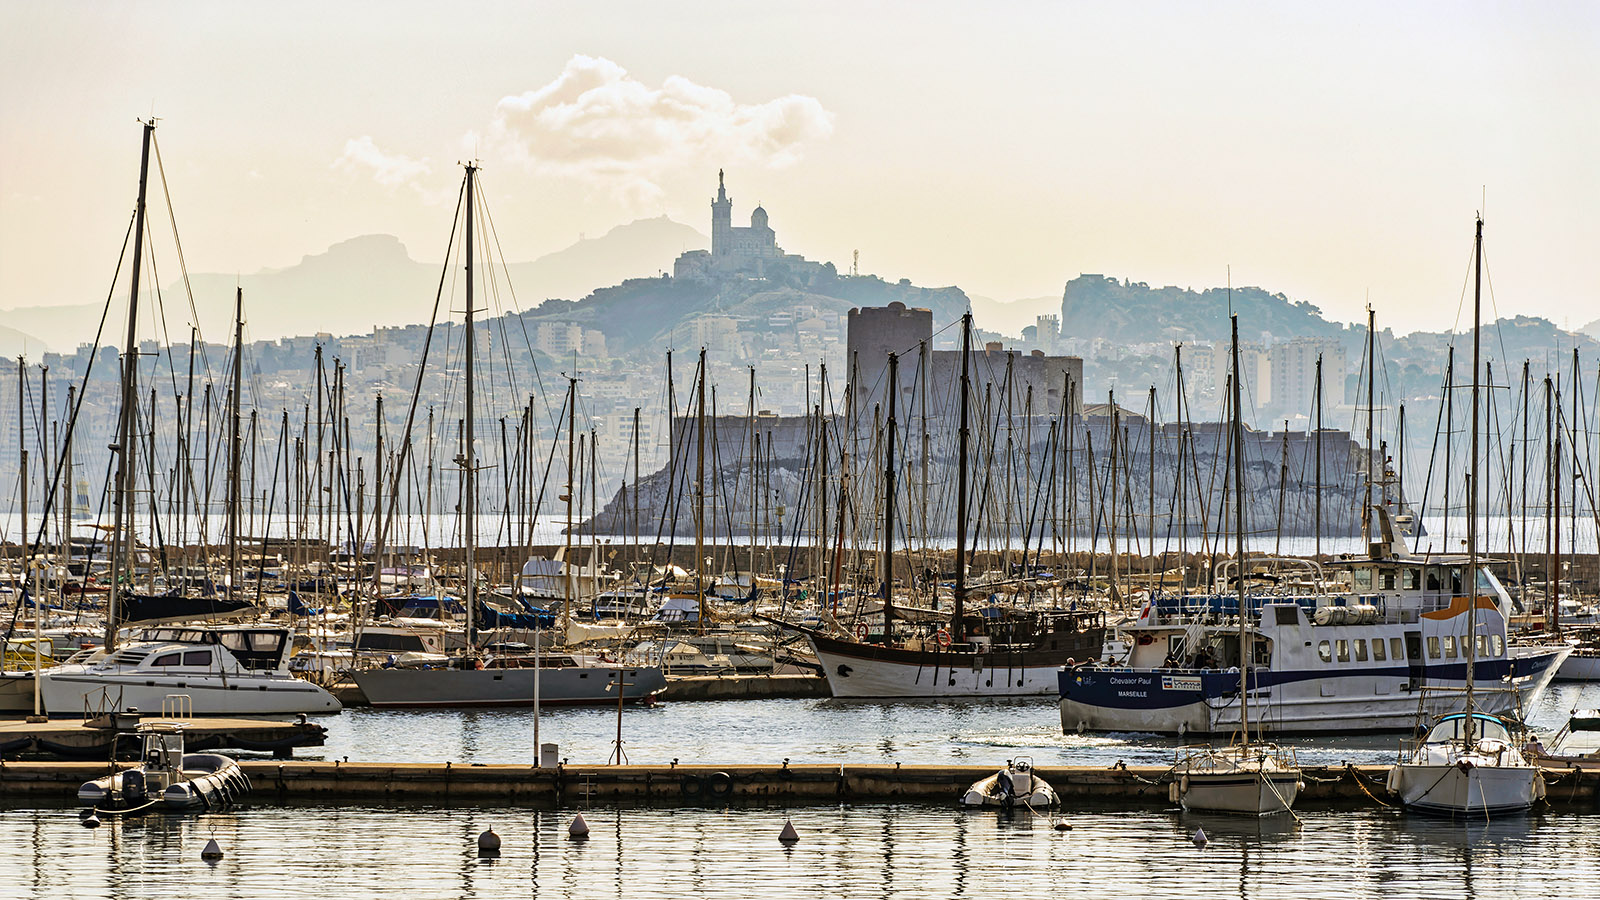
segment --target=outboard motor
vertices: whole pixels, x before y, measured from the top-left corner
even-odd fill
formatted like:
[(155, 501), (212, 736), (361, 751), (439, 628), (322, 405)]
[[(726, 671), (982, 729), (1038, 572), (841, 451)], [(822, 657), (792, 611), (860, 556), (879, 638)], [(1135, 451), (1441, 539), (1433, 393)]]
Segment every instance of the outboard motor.
[(125, 802), (132, 804), (142, 803), (147, 797), (147, 785), (144, 772), (140, 769), (135, 768), (124, 771), (122, 779), (122, 788)]
[(1009, 777), (1012, 791), (1019, 796), (1030, 796), (1033, 792), (1031, 768), (1029, 763), (1018, 761), (1011, 770)]

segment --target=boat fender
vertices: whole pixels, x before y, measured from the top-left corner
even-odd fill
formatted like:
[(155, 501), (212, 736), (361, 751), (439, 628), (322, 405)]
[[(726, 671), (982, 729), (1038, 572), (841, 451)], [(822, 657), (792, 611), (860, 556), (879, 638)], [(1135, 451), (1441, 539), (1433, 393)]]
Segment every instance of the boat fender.
[(1180, 802), (1180, 787), (1177, 781), (1169, 783), (1169, 802), (1174, 803)]
[(727, 772), (716, 772), (706, 777), (706, 783), (712, 795), (719, 796), (724, 796), (732, 792), (733, 786), (733, 779)]
[(698, 776), (687, 774), (682, 776), (680, 783), (680, 790), (686, 796), (698, 796), (704, 791), (704, 784)]
[(1398, 793), (1400, 786), (1400, 766), (1394, 766), (1390, 768), (1385, 785), (1387, 791), (1392, 794)]
[(1547, 791), (1546, 781), (1541, 773), (1535, 777), (1534, 784), (1534, 794), (1535, 800), (1541, 800), (1545, 799)]
[(1185, 773), (1180, 779), (1178, 783), (1178, 787), (1180, 795), (1186, 795), (1190, 790), (1191, 784), (1189, 776)]

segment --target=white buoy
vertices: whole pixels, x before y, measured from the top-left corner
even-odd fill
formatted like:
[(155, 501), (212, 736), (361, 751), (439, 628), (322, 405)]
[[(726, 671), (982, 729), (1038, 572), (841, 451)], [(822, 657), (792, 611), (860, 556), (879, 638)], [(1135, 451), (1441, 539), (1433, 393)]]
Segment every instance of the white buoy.
[(1192, 840), (1196, 847), (1203, 848), (1208, 843), (1208, 839), (1202, 827), (1197, 829), (1192, 838)]
[(490, 828), (481, 833), (477, 840), (478, 851), (480, 856), (497, 856), (501, 848), (501, 837)]
[(578, 813), (570, 825), (568, 830), (570, 838), (577, 839), (583, 839), (587, 837), (590, 829), (582, 814)]
[(1073, 826), (1066, 818), (1057, 818), (1052, 823), (1052, 827), (1058, 831), (1064, 831), (1071, 830)]
[(212, 838), (207, 841), (201, 852), (201, 858), (204, 860), (219, 860), (223, 858), (224, 854), (216, 840)]
[(81, 824), (87, 828), (96, 828), (101, 825), (101, 821), (91, 810), (89, 814), (81, 819)]
[(797, 831), (790, 820), (786, 818), (785, 824), (779, 835), (779, 842), (786, 844), (791, 844), (799, 841), (799, 836)]

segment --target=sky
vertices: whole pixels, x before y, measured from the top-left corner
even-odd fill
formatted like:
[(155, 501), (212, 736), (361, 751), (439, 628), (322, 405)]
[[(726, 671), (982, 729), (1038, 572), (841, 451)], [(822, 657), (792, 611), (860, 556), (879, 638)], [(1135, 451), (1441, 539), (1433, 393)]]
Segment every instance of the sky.
[(506, 260), (525, 261), (636, 218), (665, 214), (707, 232), (717, 169), (726, 169), (737, 225), (761, 202), (784, 250), (847, 267), (857, 250), (862, 271), (1003, 300), (1056, 294), (1078, 273), (1098, 273), (1165, 286), (1255, 285), (1315, 304), (1336, 321), (1360, 320), (1370, 298), (1382, 325), (1404, 332), (1461, 326), (1474, 214), (1484, 211), (1493, 313), (1542, 315), (1573, 329), (1600, 317), (1591, 265), (1600, 230), (1600, 3), (760, 2), (38, 2), (0, 0), (0, 308), (104, 301), (135, 195), (140, 117), (160, 116), (157, 136), (190, 271), (247, 273), (289, 265), (360, 233), (394, 233), (420, 261), (443, 257), (463, 158), (476, 157)]

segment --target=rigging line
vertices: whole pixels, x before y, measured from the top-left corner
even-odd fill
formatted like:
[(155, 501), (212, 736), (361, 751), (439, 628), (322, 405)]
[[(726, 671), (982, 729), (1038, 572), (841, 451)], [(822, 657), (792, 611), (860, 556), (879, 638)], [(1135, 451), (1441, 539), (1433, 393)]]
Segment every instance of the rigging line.
[(408, 405), (399, 460), (393, 471), (388, 509), (381, 519), (378, 534), (380, 548), (388, 534), (388, 525), (396, 507), (395, 500), (400, 484), (400, 473), (405, 465), (410, 453), (416, 413), (422, 386), (427, 370), (427, 363), (432, 343), (447, 274), (453, 269), (448, 263), (451, 247), (455, 245), (456, 228), (465, 196), (466, 180), (464, 179), (458, 193), (458, 200), (445, 255), (447, 262), (441, 273), (423, 346), (417, 365), (417, 372), (411, 397)]
[[(137, 207), (130, 218), (94, 339), (85, 367), (63, 440), (69, 444), (74, 434), (100, 347), (105, 327), (138, 213)], [(28, 556), (37, 556), (42, 550), (46, 527), (55, 504), (66, 457), (63, 453), (57, 460), (45, 504), (38, 533), (32, 542)], [(5, 632), (6, 641), (12, 637), (23, 604), (16, 604)], [(106, 480), (109, 481), (110, 461)], [(22, 540), (27, 541), (27, 535), (21, 535)], [(105, 498), (102, 494), (102, 509)]]
[[(152, 129), (151, 138), (169, 219), (172, 228), (176, 252), (188, 302), (196, 331), (204, 337), (194, 299), (192, 287), (175, 219), (175, 211), (171, 203), (169, 186), (165, 174), (157, 136)], [(212, 377), (204, 341), (200, 341), (202, 363), (208, 378)]]
[[(509, 275), (509, 267), (506, 267), (507, 275), (507, 286), (511, 296), (512, 307), (516, 312), (519, 325), (533, 370), (534, 379), (548, 414), (551, 407), (550, 399), (543, 380), (527, 329), (526, 314), (522, 311)], [(494, 245), (495, 252), (500, 256), (502, 266), (505, 266), (505, 258), (497, 230), (487, 208), (487, 201), (483, 200), (482, 207), (487, 218), (489, 236)]]

